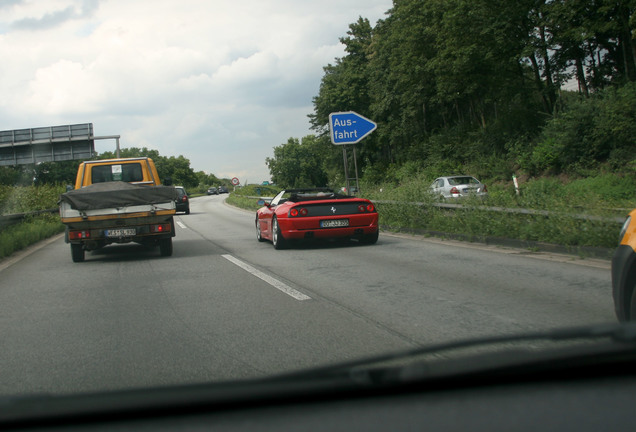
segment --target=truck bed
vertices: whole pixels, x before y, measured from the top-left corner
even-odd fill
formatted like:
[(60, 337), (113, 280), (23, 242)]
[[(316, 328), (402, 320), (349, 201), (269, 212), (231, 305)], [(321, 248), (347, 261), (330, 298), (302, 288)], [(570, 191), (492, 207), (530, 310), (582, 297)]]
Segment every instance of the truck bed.
[[(142, 186), (130, 184), (123, 182), (105, 182), (66, 192), (60, 196), (60, 213), (61, 221), (66, 224), (72, 224), (79, 229), (83, 222), (91, 222), (104, 221), (105, 225), (114, 219), (131, 218), (129, 219), (147, 218), (157, 216), (157, 221), (175, 213), (175, 200), (177, 196), (175, 188), (170, 186)], [(130, 220), (129, 224), (137, 221)], [(95, 228), (100, 225), (91, 225)]]
[(178, 197), (175, 188), (171, 186), (149, 186), (137, 185), (116, 181), (112, 182), (97, 183), (80, 189), (68, 191), (60, 196), (60, 203), (65, 203), (69, 204), (70, 208), (78, 211), (95, 210), (108, 208), (129, 207), (138, 205), (159, 204), (173, 201)]

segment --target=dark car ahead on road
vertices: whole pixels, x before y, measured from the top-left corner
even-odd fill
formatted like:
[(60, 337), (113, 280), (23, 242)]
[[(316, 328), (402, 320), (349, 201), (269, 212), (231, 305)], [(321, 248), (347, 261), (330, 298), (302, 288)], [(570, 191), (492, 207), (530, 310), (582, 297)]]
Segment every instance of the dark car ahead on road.
[(218, 189), (215, 187), (210, 187), (207, 191), (207, 195), (218, 195), (219, 193)]
[(177, 199), (175, 200), (176, 210), (178, 212), (183, 212), (186, 214), (190, 214), (189, 197), (184, 187), (180, 186), (175, 186), (177, 193)]
[(219, 194), (225, 193), (229, 193), (228, 188), (225, 186), (219, 186), (218, 189)]

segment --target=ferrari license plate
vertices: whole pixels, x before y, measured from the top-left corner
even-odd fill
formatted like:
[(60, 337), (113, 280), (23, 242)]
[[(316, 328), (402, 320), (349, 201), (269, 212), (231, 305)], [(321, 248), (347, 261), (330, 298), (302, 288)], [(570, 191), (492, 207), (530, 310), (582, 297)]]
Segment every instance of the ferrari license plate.
[(349, 220), (347, 219), (337, 219), (333, 220), (322, 220), (319, 225), (323, 228), (344, 227), (348, 227), (349, 225)]
[(133, 228), (129, 228), (127, 229), (114, 229), (106, 230), (105, 233), (106, 237), (112, 238), (127, 237), (131, 237), (136, 235), (136, 230)]

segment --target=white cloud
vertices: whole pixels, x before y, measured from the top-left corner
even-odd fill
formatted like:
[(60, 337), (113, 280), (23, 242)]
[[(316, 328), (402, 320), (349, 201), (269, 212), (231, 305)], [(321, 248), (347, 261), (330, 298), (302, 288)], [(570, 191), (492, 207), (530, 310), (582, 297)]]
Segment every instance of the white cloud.
[[(241, 176), (257, 182), (269, 177), (264, 158), (273, 155), (272, 149), (293, 137), (302, 137), (310, 133), (307, 115), (312, 112), (311, 100), (317, 93), (324, 66), (344, 54), (338, 39), (346, 35), (348, 25), (362, 16), (376, 22), (392, 5), (391, 0), (354, 0), (343, 3), (339, 1), (257, 0), (208, 1), (202, 0), (156, 0), (152, 2), (121, 0), (24, 0), (0, 2), (0, 55), (5, 60), (0, 72), (0, 130), (89, 122), (93, 122), (97, 135), (121, 135), (121, 145), (156, 148), (162, 155), (183, 155), (190, 159), (193, 168), (225, 177)], [(98, 150), (103, 150), (114, 143), (98, 143)]]

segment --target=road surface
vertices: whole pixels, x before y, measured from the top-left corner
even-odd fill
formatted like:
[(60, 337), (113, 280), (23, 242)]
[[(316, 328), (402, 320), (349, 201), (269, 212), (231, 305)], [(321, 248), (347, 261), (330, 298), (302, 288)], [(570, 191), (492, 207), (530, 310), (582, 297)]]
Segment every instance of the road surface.
[(248, 379), (450, 340), (594, 323), (615, 322), (611, 297), (609, 262), (554, 256), (517, 250), (382, 233), (376, 245), (329, 243), (310, 244), (276, 252), (269, 242), (256, 242), (253, 213), (226, 206), (223, 195), (192, 198), (190, 215), (178, 215), (173, 257), (160, 257), (157, 249), (146, 249), (138, 245), (115, 245), (87, 254), (84, 263), (72, 263), (68, 245), (59, 237), (20, 257), (0, 263), (0, 327), (3, 333), (0, 349), (0, 394), (65, 393)]

